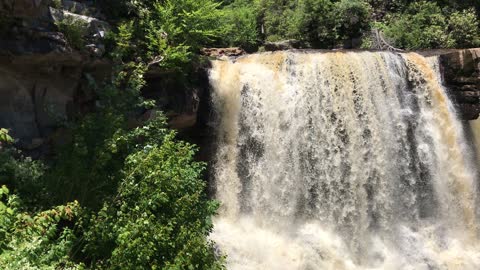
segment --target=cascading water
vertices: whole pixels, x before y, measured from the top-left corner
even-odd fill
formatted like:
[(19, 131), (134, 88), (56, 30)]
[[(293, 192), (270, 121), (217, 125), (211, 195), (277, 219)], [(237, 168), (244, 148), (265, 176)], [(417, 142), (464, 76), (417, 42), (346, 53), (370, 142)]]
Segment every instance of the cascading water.
[(465, 141), (461, 123), (456, 118), (454, 109), (441, 85), (436, 58), (425, 58), (417, 54), (335, 52), (328, 53), (296, 52), (278, 52), (251, 55), (232, 61), (214, 61), (210, 76), (213, 92), (214, 106), (218, 115), (218, 134), (214, 181), (217, 196), (222, 205), (211, 237), (227, 257), (228, 269), (480, 269), (479, 220), (475, 164)]

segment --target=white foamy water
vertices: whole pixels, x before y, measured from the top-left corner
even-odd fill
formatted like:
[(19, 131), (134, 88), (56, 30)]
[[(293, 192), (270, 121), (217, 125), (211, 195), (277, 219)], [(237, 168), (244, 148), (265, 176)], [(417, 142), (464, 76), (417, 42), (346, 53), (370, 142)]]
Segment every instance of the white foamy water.
[(226, 256), (228, 269), (480, 269), (479, 221), (475, 163), (465, 141), (461, 125), (440, 81), (437, 58), (425, 58), (416, 54), (372, 53), (323, 53), (277, 52), (251, 55), (232, 61), (214, 61), (210, 76), (213, 92), (213, 99), (218, 118), (218, 144), (213, 178), (217, 199), (223, 203), (211, 237)]

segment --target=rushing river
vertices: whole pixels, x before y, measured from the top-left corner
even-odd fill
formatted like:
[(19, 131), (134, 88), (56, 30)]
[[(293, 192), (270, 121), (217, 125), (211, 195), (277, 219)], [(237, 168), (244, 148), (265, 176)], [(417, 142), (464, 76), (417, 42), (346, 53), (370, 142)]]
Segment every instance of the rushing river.
[(211, 238), (227, 258), (228, 268), (233, 270), (394, 269), (430, 270), (437, 269), (480, 270), (479, 209), (476, 162), (474, 154), (466, 141), (462, 125), (441, 83), (437, 57), (426, 58), (415, 53), (401, 54), (382, 52), (276, 52), (251, 55), (234, 60), (214, 61), (210, 76), (213, 93), (213, 101), (218, 120), (216, 153), (213, 177), (216, 197), (222, 204)]

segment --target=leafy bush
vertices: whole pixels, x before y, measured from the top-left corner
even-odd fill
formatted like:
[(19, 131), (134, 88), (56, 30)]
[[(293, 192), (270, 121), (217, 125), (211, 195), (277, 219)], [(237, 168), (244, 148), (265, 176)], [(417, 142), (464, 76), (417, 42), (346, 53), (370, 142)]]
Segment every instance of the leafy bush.
[(455, 11), (452, 7), (459, 6), (448, 3), (441, 3), (445, 8), (442, 10), (436, 2), (419, 1), (411, 4), (406, 8), (405, 12), (387, 16), (388, 18), (384, 26), (384, 32), (389, 39), (393, 40), (396, 47), (408, 49), (445, 48), (460, 48), (476, 46), (480, 45), (479, 23), (477, 17), (473, 8), (460, 11)]
[(291, 1), (267, 0), (262, 2), (261, 7), (266, 35), (266, 39), (273, 41), (284, 39), (296, 39), (302, 41), (312, 48), (330, 48), (334, 47), (341, 41), (348, 39), (357, 38), (361, 36), (363, 32), (369, 29), (369, 22), (372, 10), (369, 4), (361, 0), (350, 1), (344, 0), (337, 2), (329, 0), (307, 0)]
[(337, 27), (338, 35), (341, 39), (351, 39), (361, 37), (364, 32), (369, 30), (369, 27), (372, 10), (371, 6), (363, 0), (342, 0), (339, 2), (335, 3), (334, 10)]
[(126, 22), (120, 24), (117, 43), (121, 50), (114, 49), (114, 56), (126, 62), (133, 61), (140, 59), (153, 65), (157, 65), (165, 71), (182, 71), (195, 57), (200, 48), (214, 43), (221, 34), (220, 23), (222, 14), (219, 8), (220, 4), (213, 0), (168, 0), (164, 1), (132, 1), (131, 4), (137, 15)]
[(248, 51), (252, 51), (257, 48), (260, 41), (260, 35), (257, 22), (259, 15), (257, 4), (250, 0), (238, 1), (224, 8), (221, 24), (222, 28), (221, 29), (222, 44), (229, 46), (240, 46)]
[(62, 193), (55, 193), (49, 196), (50, 205), (62, 204), (77, 199), (82, 205), (93, 208), (100, 207), (105, 199), (116, 191), (119, 176), (125, 158), (139, 143), (133, 140), (127, 142), (122, 139), (128, 131), (128, 121), (137, 110), (141, 110), (147, 104), (140, 96), (140, 90), (144, 84), (143, 76), (145, 66), (140, 64), (130, 64), (116, 70), (116, 75), (112, 77), (110, 81), (99, 86), (92, 82), (92, 86), (98, 95), (98, 107), (96, 111), (87, 115), (76, 124), (71, 126), (73, 137), (71, 143), (61, 148), (52, 163), (52, 169), (45, 175), (45, 184), (49, 190), (62, 190)]
[(73, 252), (74, 244), (76, 238), (71, 227), (74, 222), (78, 217), (81, 209), (78, 203), (74, 202), (32, 215), (22, 212), (21, 203), (18, 197), (9, 194), (9, 190), (3, 185), (0, 190), (0, 268), (5, 270), (24, 269), (85, 269), (81, 264), (76, 264), (70, 260), (69, 255)]
[(98, 214), (93, 217), (90, 223), (92, 227), (85, 236), (86, 241), (85, 252), (94, 256), (97, 261), (105, 263), (110, 269), (222, 269), (221, 263), (214, 255), (212, 245), (206, 238), (212, 227), (211, 217), (217, 209), (217, 204), (206, 199), (205, 194), (205, 182), (200, 178), (205, 164), (193, 162), (194, 149), (191, 145), (174, 140), (174, 133), (170, 132), (163, 138), (163, 142), (150, 144), (127, 157), (123, 180), (113, 203), (105, 204)]
[(0, 146), (3, 143), (13, 143), (13, 138), (7, 133), (9, 133), (7, 129), (1, 128), (0, 129)]
[(95, 4), (101, 9), (102, 13), (106, 15), (109, 19), (116, 21), (121, 20), (133, 15), (134, 11), (131, 1), (127, 0), (95, 0)]
[(46, 193), (45, 188), (41, 180), (47, 167), (40, 161), (31, 160), (32, 158), (23, 156), (21, 152), (12, 148), (8, 148), (0, 152), (0, 183), (11, 186), (15, 191), (23, 197), (26, 204), (33, 207), (43, 198)]
[(24, 198), (26, 203), (30, 206), (34, 206), (42, 197), (45, 193), (45, 188), (43, 184), (40, 180), (46, 170), (46, 166), (42, 162), (33, 160), (29, 157), (25, 157), (22, 152), (14, 148), (12, 144), (14, 141), (12, 137), (8, 134), (8, 130), (2, 128), (0, 131), (0, 184), (7, 185), (11, 187)]
[(452, 47), (452, 42), (447, 33), (448, 24), (447, 19), (443, 14), (441, 9), (436, 3), (424, 1), (421, 1), (410, 4), (405, 13), (393, 15), (388, 19), (387, 26), (385, 30), (385, 34), (394, 41), (396, 47), (408, 49), (436, 48), (441, 47)]
[(67, 41), (70, 46), (75, 49), (80, 50), (84, 49), (85, 45), (85, 40), (84, 38), (86, 34), (88, 29), (88, 25), (85, 21), (77, 19), (72, 16), (64, 16), (62, 19), (57, 21), (56, 24), (58, 30), (64, 34)]
[(448, 22), (448, 26), (449, 32), (451, 39), (455, 42), (454, 46), (458, 48), (475, 47), (480, 45), (480, 37), (479, 24), (478, 19), (474, 10), (471, 8), (466, 10), (453, 12), (450, 17)]
[(265, 36), (265, 40), (270, 41), (276, 41), (293, 38), (300, 38), (299, 19), (297, 10), (299, 4), (293, 1), (271, 0), (264, 0), (259, 2), (259, 14), (262, 22), (262, 26)]
[[(47, 197), (56, 198), (50, 204), (79, 196), (88, 207), (80, 208), (78, 201), (31, 215), (22, 212), (22, 205), (16, 196), (4, 197), (9, 192), (3, 187), (0, 194), (0, 269), (83, 269), (87, 267), (95, 269), (223, 269), (222, 259), (215, 256), (212, 244), (207, 238), (212, 228), (211, 216), (215, 214), (218, 204), (206, 198), (205, 185), (202, 175), (205, 164), (194, 161), (195, 147), (175, 139), (175, 133), (166, 128), (166, 118), (159, 114), (144, 125), (131, 129), (123, 125), (125, 117), (120, 111), (126, 104), (121, 105), (126, 96), (119, 101), (113, 91), (103, 93), (101, 105), (103, 109), (84, 120), (75, 129), (76, 137), (71, 145), (62, 153), (42, 180), (47, 186)], [(95, 210), (98, 203), (104, 206), (99, 210)], [(53, 179), (60, 179), (53, 185), (49, 183)]]
[(306, 42), (315, 48), (329, 48), (334, 47), (337, 39), (336, 24), (333, 12), (333, 3), (329, 0), (300, 0), (294, 14), (291, 18), (292, 23), (291, 32), (295, 33), (292, 37)]

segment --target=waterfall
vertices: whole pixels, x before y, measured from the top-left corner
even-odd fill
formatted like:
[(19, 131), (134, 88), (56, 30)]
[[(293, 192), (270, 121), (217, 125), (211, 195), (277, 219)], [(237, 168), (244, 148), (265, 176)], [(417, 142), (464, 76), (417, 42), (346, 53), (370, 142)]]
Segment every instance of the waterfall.
[(475, 156), (465, 139), (462, 123), (456, 117), (454, 108), (442, 86), (437, 57), (426, 58), (414, 53), (399, 54), (386, 52), (303, 52), (288, 51), (250, 55), (233, 60), (214, 60), (210, 75), (218, 133), (212, 183), (221, 206), (219, 214), (214, 221), (214, 230), (210, 236), (226, 258), (228, 269), (264, 270), (365, 269), (480, 269), (479, 202), (477, 196), (477, 178)]

